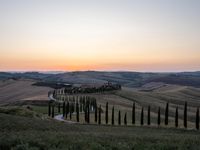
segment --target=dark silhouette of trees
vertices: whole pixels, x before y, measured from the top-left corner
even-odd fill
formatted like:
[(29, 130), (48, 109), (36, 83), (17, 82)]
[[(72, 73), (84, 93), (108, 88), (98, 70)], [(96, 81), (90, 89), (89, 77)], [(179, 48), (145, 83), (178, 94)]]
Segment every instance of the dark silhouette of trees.
[(66, 116), (65, 116), (67, 119), (70, 109), (69, 102), (67, 102), (66, 109)]
[(97, 124), (97, 112), (98, 114), (97, 110), (98, 112), (97, 104), (95, 101), (95, 121)]
[(176, 107), (175, 120), (175, 126), (177, 129), (178, 125), (178, 107)]
[(140, 122), (142, 126), (144, 123), (144, 111), (142, 106), (141, 113), (141, 122)]
[(64, 101), (63, 106), (63, 117), (65, 117), (66, 108), (65, 103)]
[(113, 105), (112, 112), (112, 125), (114, 125), (114, 107)]
[(165, 112), (165, 125), (168, 125), (168, 120), (169, 108), (169, 103), (167, 101)]
[(52, 118), (54, 118), (54, 106), (56, 105), (52, 104)]
[(124, 118), (124, 125), (127, 125), (127, 113), (125, 113)]
[(70, 111), (69, 109), (70, 115), (70, 121), (72, 118), (73, 108), (73, 104), (71, 102), (70, 105)]
[(49, 100), (48, 105), (48, 116), (51, 116), (51, 102)]
[(101, 122), (101, 106), (100, 104), (99, 110), (98, 114), (99, 112), (98, 117), (98, 123), (100, 126)]
[(60, 103), (58, 103), (58, 113), (60, 113)]
[(158, 111), (158, 118), (157, 123), (159, 127), (161, 122), (160, 107), (159, 106)]
[(118, 116), (118, 125), (121, 125), (121, 111), (119, 109)]
[(105, 117), (106, 124), (108, 124), (108, 101), (106, 104), (106, 108)]
[(80, 104), (76, 103), (76, 110), (77, 122), (79, 122), (79, 105)]
[(197, 108), (196, 115), (196, 129), (199, 130), (199, 108)]
[(151, 119), (150, 116), (150, 106), (148, 106), (148, 111), (147, 124), (150, 125), (151, 124), (151, 120), (149, 119)]
[(133, 103), (132, 112), (132, 124), (135, 124), (135, 103)]
[(85, 122), (87, 122), (87, 106), (88, 105), (84, 104), (84, 110), (85, 118)]
[(185, 102), (184, 109), (184, 127), (187, 128), (187, 102)]
[(87, 106), (87, 123), (90, 123), (90, 105), (88, 101)]

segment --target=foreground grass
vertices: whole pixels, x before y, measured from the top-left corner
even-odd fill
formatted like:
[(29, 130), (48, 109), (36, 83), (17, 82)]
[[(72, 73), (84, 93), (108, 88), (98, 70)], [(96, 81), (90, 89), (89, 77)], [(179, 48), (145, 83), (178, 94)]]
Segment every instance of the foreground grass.
[(79, 149), (77, 150), (86, 149), (141, 149), (170, 149), (168, 150), (175, 149), (185, 150), (188, 149), (200, 149), (200, 132), (196, 131), (188, 131), (180, 129), (172, 129), (140, 127), (114, 127), (108, 126), (68, 124), (60, 122), (55, 121), (50, 119), (34, 118), (29, 116), (0, 113), (0, 149), (38, 149), (42, 150), (51, 149)]

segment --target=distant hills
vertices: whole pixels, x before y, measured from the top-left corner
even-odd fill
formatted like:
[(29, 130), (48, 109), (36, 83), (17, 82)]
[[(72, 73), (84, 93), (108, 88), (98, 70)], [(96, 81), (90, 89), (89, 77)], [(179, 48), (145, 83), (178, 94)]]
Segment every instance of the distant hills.
[(140, 87), (144, 85), (145, 84), (152, 82), (160, 82), (168, 84), (173, 84), (178, 85), (189, 86), (200, 87), (200, 71), (196, 72), (191, 72), (169, 73), (152, 73), (130, 72), (109, 72), (87, 71), (78, 71), (76, 72), (70, 72), (58, 73), (60, 72), (54, 73), (44, 73), (34, 72), (16, 73), (0, 72), (0, 80), (15, 79), (13, 80), (24, 79), (33, 79), (42, 82), (52, 83), (56, 82), (74, 84), (101, 84), (109, 81), (110, 82), (117, 83), (127, 87)]

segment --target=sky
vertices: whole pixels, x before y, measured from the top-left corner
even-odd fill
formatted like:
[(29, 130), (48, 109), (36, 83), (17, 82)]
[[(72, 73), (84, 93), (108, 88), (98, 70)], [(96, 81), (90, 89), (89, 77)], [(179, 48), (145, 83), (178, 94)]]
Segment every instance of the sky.
[(88, 70), (111, 71), (130, 71), (153, 72), (200, 71), (200, 0), (0, 0), (0, 71), (78, 71)]

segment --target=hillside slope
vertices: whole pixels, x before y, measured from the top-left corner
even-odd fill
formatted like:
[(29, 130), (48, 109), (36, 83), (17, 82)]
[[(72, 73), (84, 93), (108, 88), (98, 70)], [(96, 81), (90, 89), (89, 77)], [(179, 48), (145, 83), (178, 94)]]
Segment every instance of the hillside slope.
[(19, 80), (15, 80), (9, 79), (11, 80), (0, 81), (0, 104), (5, 104), (10, 103), (21, 100), (48, 100), (47, 94), (51, 89), (52, 88), (45, 87), (33, 86), (32, 84), (36, 82), (37, 81), (31, 80), (27, 80), (23, 79)]

